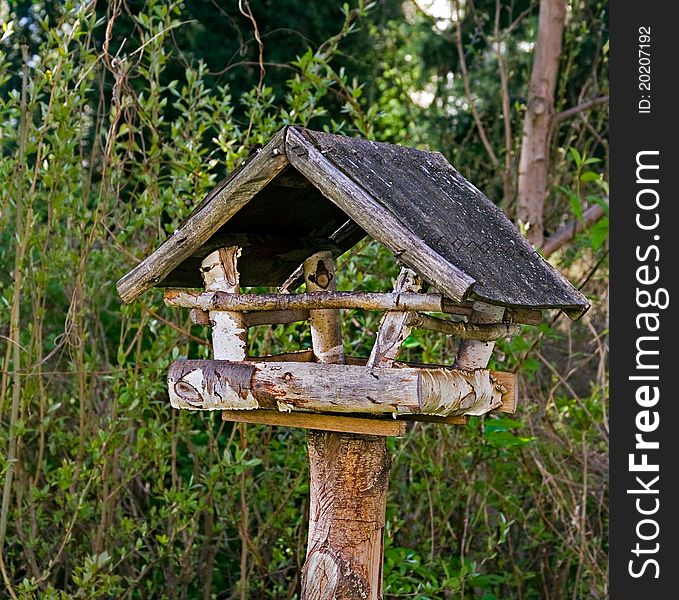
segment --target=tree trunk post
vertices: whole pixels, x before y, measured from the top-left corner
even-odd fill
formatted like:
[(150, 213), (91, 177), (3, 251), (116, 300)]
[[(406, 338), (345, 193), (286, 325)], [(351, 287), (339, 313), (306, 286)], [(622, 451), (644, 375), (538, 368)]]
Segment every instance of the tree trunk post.
[[(307, 556), (301, 572), (302, 600), (382, 600), (382, 587), (383, 532), (385, 523), (386, 498), (391, 460), (384, 437), (315, 431), (309, 431), (308, 436), (310, 467), (310, 505)], [(309, 310), (314, 354), (321, 363), (345, 363), (338, 309)], [(304, 276), (308, 291), (328, 291), (336, 289), (333, 260), (331, 252), (319, 252), (304, 262)]]

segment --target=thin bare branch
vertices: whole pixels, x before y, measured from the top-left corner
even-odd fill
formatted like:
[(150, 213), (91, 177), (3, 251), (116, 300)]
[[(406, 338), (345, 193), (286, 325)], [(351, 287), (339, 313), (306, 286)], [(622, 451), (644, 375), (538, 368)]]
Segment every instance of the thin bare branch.
[(609, 101), (609, 96), (605, 95), (582, 103), (553, 115), (551, 124), (553, 129), (562, 121), (585, 111), (589, 110), (598, 105), (606, 103)]
[(596, 204), (583, 211), (583, 220), (575, 220), (567, 224), (560, 229), (553, 235), (545, 239), (543, 244), (540, 250), (543, 256), (547, 258), (574, 239), (576, 235), (594, 224), (607, 214), (605, 208), (598, 204)]

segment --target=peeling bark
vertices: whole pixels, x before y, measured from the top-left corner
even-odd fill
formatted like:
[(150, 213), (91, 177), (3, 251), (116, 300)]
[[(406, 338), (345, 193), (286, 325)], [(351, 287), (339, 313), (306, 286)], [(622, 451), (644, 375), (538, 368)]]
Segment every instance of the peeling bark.
[[(402, 346), (412, 329), (411, 319), (414, 313), (410, 312), (403, 312), (389, 311), (384, 314), (381, 320), (373, 347), (367, 364), (369, 368), (380, 367), (388, 368), (392, 366)], [(402, 268), (393, 290), (396, 295), (405, 292), (419, 293), (422, 289), (422, 282), (415, 272), (406, 268)]]
[(179, 289), (167, 289), (164, 294), (164, 301), (167, 306), (206, 310), (261, 311), (328, 309), (357, 308), (367, 310), (411, 311), (431, 311), (467, 315), (471, 312), (469, 307), (460, 305), (438, 294), (360, 292), (352, 291), (319, 290), (317, 286), (312, 285), (305, 294), (247, 294), (203, 293)]
[(176, 408), (207, 410), (234, 410), (258, 407), (283, 411), (311, 411), (335, 413), (456, 415), (461, 414), (482, 414), (512, 402), (514, 374), (484, 370), (461, 370), (421, 368), (371, 369), (356, 365), (342, 365), (296, 362), (243, 362), (192, 360), (179, 360), (171, 365), (168, 377), (171, 404)]
[[(209, 311), (209, 321), (212, 328), (213, 351), (215, 360), (225, 360), (240, 361), (246, 358), (246, 347), (247, 331), (242, 313), (234, 311)], [(239, 274), (237, 268), (237, 259), (240, 254), (240, 247), (230, 247), (220, 249), (209, 254), (203, 261), (201, 265), (201, 272), (207, 292), (220, 292), (230, 295), (236, 294), (240, 291), (239, 282)]]

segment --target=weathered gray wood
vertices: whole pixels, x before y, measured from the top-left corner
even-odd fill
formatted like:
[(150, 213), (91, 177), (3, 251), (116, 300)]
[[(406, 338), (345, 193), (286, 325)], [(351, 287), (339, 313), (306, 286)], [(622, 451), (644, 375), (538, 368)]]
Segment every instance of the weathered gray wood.
[(486, 342), (516, 335), (520, 332), (520, 328), (517, 324), (500, 322), (483, 323), (467, 323), (458, 321), (446, 320), (418, 313), (404, 313), (408, 315), (405, 322), (408, 327), (418, 329), (427, 329), (455, 336), (464, 339), (481, 341)]
[(360, 366), (295, 362), (274, 362), (266, 363), (194, 360), (181, 360), (172, 363), (168, 376), (169, 395), (172, 407), (193, 410), (237, 410), (255, 408), (277, 409), (281, 411), (308, 411), (338, 413), (395, 414), (426, 414), (446, 416), (460, 414), (481, 414), (500, 407), (514, 388), (505, 384), (514, 379), (513, 374), (492, 372), (484, 369), (472, 370), (409, 368), (371, 370)]
[[(324, 294), (313, 293), (307, 294), (254, 294), (226, 295), (174, 289), (168, 289), (163, 293), (166, 306), (190, 308), (201, 311), (216, 310), (260, 311), (302, 311), (315, 308), (356, 309), (384, 311), (422, 311), (439, 312), (469, 317), (472, 313), (472, 308), (460, 305), (437, 294), (417, 294), (408, 292), (399, 294), (367, 292), (332, 292)], [(521, 309), (508, 309), (509, 313), (507, 323), (522, 323), (537, 326), (541, 321), (541, 311)], [(246, 317), (252, 319), (253, 324), (258, 322), (257, 317)]]
[(285, 128), (276, 134), (264, 148), (250, 158), (244, 166), (236, 171), (213, 190), (174, 234), (165, 240), (158, 249), (118, 281), (117, 288), (123, 301), (130, 302), (143, 292), (161, 281), (187, 257), (193, 254), (226, 222), (289, 164), (283, 146), (285, 135)]
[[(388, 368), (392, 366), (404, 342), (409, 335), (412, 328), (408, 322), (415, 313), (399, 311), (388, 311), (383, 316), (379, 325), (375, 341), (367, 364), (368, 368)], [(406, 292), (413, 293), (419, 293), (422, 289), (422, 282), (418, 275), (410, 269), (402, 268), (392, 291), (397, 294)]]
[[(362, 184), (357, 183), (361, 178), (351, 178), (329, 161), (323, 153), (309, 138), (308, 131), (289, 127), (286, 137), (286, 150), (291, 164), (311, 181), (328, 198), (342, 208), (347, 215), (372, 237), (380, 241), (401, 260), (443, 291), (453, 300), (461, 301), (465, 300), (475, 280), (445, 259), (435, 250), (422, 242), (422, 238), (406, 226), (408, 219), (400, 220), (378, 203)], [(363, 171), (356, 161), (349, 160), (353, 169)], [(395, 187), (394, 194), (399, 195), (403, 192)]]
[[(291, 163), (368, 232), (395, 253), (399, 259), (453, 299), (459, 300), (462, 286), (449, 278), (449, 271), (459, 272), (475, 282), (472, 290), (474, 298), (490, 303), (511, 306), (541, 308), (558, 307), (581, 313), (587, 310), (589, 303), (563, 276), (539, 255), (497, 207), (453, 168), (441, 154), (291, 127), (286, 135), (286, 148), (302, 148), (309, 153), (295, 156), (288, 150)], [(434, 255), (433, 264), (447, 264), (445, 271), (425, 267), (420, 260), (431, 265), (426, 258)], [(414, 238), (422, 253), (412, 249), (406, 242)], [(400, 225), (393, 233), (390, 226), (392, 220)]]
[(341, 433), (348, 433), (375, 436), (403, 436), (406, 430), (406, 422), (391, 419), (308, 413), (283, 413), (276, 410), (257, 409), (257, 410), (222, 411), (222, 419), (228, 421), (300, 428)]

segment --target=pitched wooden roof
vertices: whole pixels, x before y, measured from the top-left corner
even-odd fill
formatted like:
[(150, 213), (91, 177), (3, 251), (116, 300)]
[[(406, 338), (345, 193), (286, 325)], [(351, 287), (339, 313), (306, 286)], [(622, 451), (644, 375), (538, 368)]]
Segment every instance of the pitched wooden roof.
[(239, 262), (242, 286), (280, 285), (304, 259), (323, 248), (341, 254), (367, 234), (385, 245), (399, 259), (454, 301), (477, 300), (511, 307), (560, 308), (576, 319), (590, 307), (585, 297), (533, 249), (498, 208), (437, 153), (288, 126), (214, 189), (197, 207), (180, 228), (153, 253), (117, 282), (120, 295), (127, 303), (152, 286), (181, 287), (202, 287), (198, 266), (203, 257), (221, 245), (240, 245), (244, 250)]

